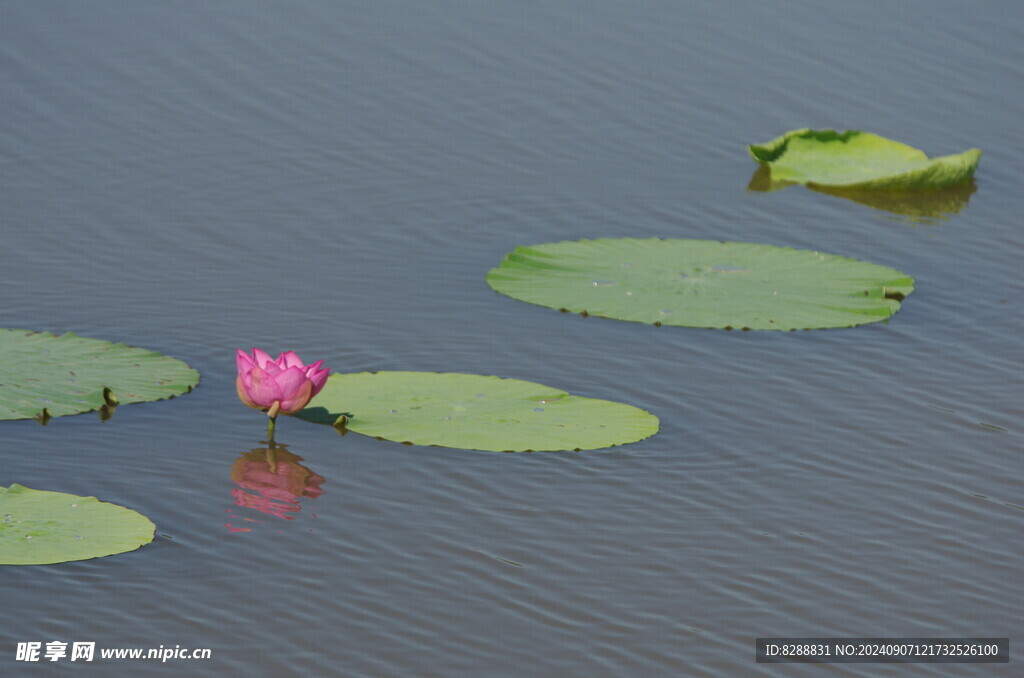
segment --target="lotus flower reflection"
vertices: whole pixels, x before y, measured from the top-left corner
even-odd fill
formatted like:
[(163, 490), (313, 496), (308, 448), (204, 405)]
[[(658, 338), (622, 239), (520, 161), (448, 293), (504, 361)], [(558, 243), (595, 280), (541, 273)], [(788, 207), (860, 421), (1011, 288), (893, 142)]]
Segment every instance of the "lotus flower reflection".
[[(325, 482), (324, 478), (299, 463), (303, 458), (288, 451), (283, 444), (269, 447), (258, 448), (240, 456), (235, 462), (231, 471), (231, 479), (239, 486), (231, 491), (237, 505), (247, 507), (288, 520), (294, 520), (301, 510), (300, 499), (305, 498), (315, 499), (325, 492), (320, 486)], [(229, 525), (229, 530), (238, 531), (245, 528), (234, 528)]]
[(254, 347), (251, 354), (237, 349), (236, 360), (238, 372), (236, 383), (239, 398), (247, 406), (267, 412), (270, 419), (270, 432), (273, 433), (274, 422), (278, 413), (292, 414), (304, 408), (323, 387), (329, 374), (329, 369), (322, 367), (322, 360), (306, 366), (294, 351), (288, 351), (273, 359), (266, 352)]

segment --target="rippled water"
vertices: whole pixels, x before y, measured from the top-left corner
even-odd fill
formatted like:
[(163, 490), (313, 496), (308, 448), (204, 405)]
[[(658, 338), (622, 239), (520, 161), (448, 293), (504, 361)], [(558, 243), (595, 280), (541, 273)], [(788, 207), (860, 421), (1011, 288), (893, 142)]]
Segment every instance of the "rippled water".
[[(15, 663), (17, 641), (95, 641), (98, 647), (209, 647), (214, 658), (174, 665), (97, 659), (75, 675), (602, 676), (735, 676), (780, 674), (753, 662), (757, 636), (1010, 636), (1013, 658), (1024, 648), (1022, 379), (1020, 154), (1024, 144), (1024, 12), (1016, 2), (798, 2), (327, 2), (6, 2), (0, 10), (2, 326), (74, 332), (150, 348), (184, 359), (203, 373), (199, 389), (171, 402), (121, 407), (109, 423), (88, 414), (50, 422), (3, 422), (1, 482), (99, 497), (140, 510), (159, 526), (156, 542), (130, 554), (63, 565), (3, 568), (2, 675), (47, 675), (70, 663)], [(917, 290), (890, 323), (824, 332), (747, 333), (652, 327), (561, 314), (496, 295), (482, 278), (515, 245), (582, 238), (652, 236), (745, 240), (834, 252), (898, 268), (917, 278)], [(321, 359), (338, 371), (405, 369), (500, 374), (639, 405), (662, 418), (662, 433), (638, 444), (588, 453), (500, 454), (401, 446), (288, 419), (278, 426), (288, 493), (269, 504), (250, 488), (259, 477), (263, 421), (234, 397), (232, 349), (255, 345)], [(976, 146), (985, 150), (974, 188), (929, 203), (867, 204), (795, 187), (762, 193), (744, 146), (804, 126), (866, 129), (942, 156)], [(1019, 657), (1010, 665), (831, 666), (830, 675), (1019, 675)], [(818, 675), (810, 666), (788, 666), (786, 675)]]

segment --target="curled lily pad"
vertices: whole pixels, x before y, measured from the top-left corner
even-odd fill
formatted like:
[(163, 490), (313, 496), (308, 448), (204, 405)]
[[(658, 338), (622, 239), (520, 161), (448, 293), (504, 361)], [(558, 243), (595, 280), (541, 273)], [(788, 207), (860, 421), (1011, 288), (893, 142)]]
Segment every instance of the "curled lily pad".
[(84, 497), (58, 492), (36, 490), (13, 483), (9, 488), (0, 488), (0, 565), (30, 565), (58, 563), (106, 556), (133, 550), (152, 541), (156, 527), (148, 518), (132, 510), (91, 497)]
[(975, 148), (961, 153), (929, 159), (924, 152), (907, 145), (870, 133), (854, 130), (845, 131), (801, 129), (789, 132), (764, 144), (747, 147), (754, 160), (770, 169), (772, 182), (799, 183), (811, 186), (853, 189), (890, 189), (911, 190), (937, 188), (965, 182), (973, 176), (982, 152)]
[(44, 424), (49, 418), (98, 410), (108, 418), (118, 403), (131, 403), (161, 400), (189, 392), (199, 381), (199, 373), (180, 360), (152, 351), (98, 339), (80, 337), (70, 332), (62, 335), (24, 330), (0, 329), (0, 420), (36, 418)]
[(573, 395), (538, 383), (471, 374), (393, 371), (386, 372), (331, 375), (315, 402), (295, 416), (319, 423), (334, 424), (344, 430), (402, 443), (492, 451), (544, 451), (597, 449), (638, 441), (657, 433), (659, 425), (657, 417), (631, 405)]
[(913, 291), (913, 279), (897, 270), (832, 254), (752, 243), (677, 239), (640, 239), (625, 238), (558, 242), (515, 248), (500, 265), (489, 272), (486, 280), (493, 289), (516, 299), (569, 312), (651, 324), (710, 328), (783, 330), (846, 327), (886, 320), (900, 308), (900, 301)]

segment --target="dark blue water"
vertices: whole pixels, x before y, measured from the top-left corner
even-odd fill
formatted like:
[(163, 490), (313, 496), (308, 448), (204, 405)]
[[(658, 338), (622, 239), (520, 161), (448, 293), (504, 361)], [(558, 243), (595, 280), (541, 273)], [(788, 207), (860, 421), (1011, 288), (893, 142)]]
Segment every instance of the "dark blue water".
[[(1018, 3), (608, 2), (137, 2), (0, 4), (0, 283), (0, 326), (58, 331), (128, 342), (184, 359), (204, 375), (196, 392), (173, 401), (121, 407), (109, 423), (88, 414), (50, 422), (0, 422), (0, 482), (86, 495), (138, 509), (158, 525), (156, 542), (130, 554), (60, 565), (3, 568), (2, 675), (377, 676), (678, 676), (819, 675), (808, 666), (770, 667), (753, 663), (757, 636), (1009, 636), (1012, 658), (1024, 649), (1024, 462), (1020, 162), (1024, 141), (1024, 12)], [(497, 295), (484, 284), (485, 272), (517, 245), (583, 238), (652, 236), (754, 241), (842, 254), (897, 268), (915, 277), (918, 289), (889, 323), (825, 332), (745, 333), (650, 326), (565, 315)], [(255, 346), (323, 360), (337, 372), (403, 369), (498, 374), (637, 405), (661, 417), (662, 433), (638, 444), (588, 453), (502, 454), (401, 446), (288, 419), (277, 426), (296, 484), (287, 507), (262, 512), (231, 477), (264, 437), (264, 420), (235, 398), (233, 349)], [(755, 169), (744, 147), (804, 126), (869, 130), (939, 155), (983, 148), (975, 190), (949, 208), (894, 212), (794, 187), (770, 193), (746, 190)], [(208, 661), (15, 662), (18, 641), (95, 641), (98, 647), (210, 647)], [(830, 676), (1015, 676), (1019, 659), (1009, 666), (832, 665)]]

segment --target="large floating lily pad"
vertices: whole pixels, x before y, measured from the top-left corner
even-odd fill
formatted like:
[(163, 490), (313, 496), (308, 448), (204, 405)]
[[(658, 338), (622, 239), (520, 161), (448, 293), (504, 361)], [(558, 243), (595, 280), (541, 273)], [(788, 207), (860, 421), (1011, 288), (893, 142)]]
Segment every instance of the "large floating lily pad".
[(783, 330), (846, 327), (884, 320), (900, 309), (900, 301), (913, 291), (913, 279), (897, 270), (836, 255), (753, 243), (676, 239), (672, 240), (623, 238), (559, 242), (517, 248), (487, 274), (487, 282), (493, 289), (516, 299), (569, 312), (651, 324), (710, 328)]
[(641, 440), (658, 432), (658, 418), (631, 405), (573, 395), (544, 385), (520, 380), (470, 374), (395, 371), (387, 372), (331, 375), (315, 402), (295, 416), (320, 423), (334, 424), (341, 415), (345, 415), (347, 430), (396, 442), (491, 451), (540, 451), (597, 449)]
[(0, 329), (0, 420), (36, 418), (44, 422), (53, 417), (111, 408), (115, 404), (161, 400), (191, 391), (199, 380), (198, 372), (179, 360), (148, 350), (102, 340), (76, 336), (69, 332), (63, 335), (23, 330)]
[(834, 130), (819, 130), (804, 129), (789, 132), (765, 144), (748, 146), (753, 160), (770, 169), (772, 181), (800, 183), (810, 186), (856, 189), (922, 189), (943, 187), (966, 181), (973, 176), (982, 152), (975, 148), (962, 153), (929, 159), (924, 152), (904, 144), (870, 133), (852, 130), (841, 133)]
[(132, 510), (92, 498), (57, 492), (36, 490), (13, 483), (9, 488), (0, 488), (0, 565), (37, 565), (89, 559), (131, 551), (152, 541), (156, 527), (148, 518)]

